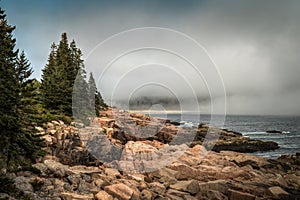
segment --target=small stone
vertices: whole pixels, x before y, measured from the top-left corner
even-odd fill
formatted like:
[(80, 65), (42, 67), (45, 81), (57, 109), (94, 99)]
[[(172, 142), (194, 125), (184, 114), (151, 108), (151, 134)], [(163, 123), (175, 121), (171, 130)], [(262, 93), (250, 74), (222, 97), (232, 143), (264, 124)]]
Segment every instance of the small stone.
[(128, 174), (128, 177), (131, 179), (135, 180), (139, 182), (144, 181), (144, 175), (140, 174)]
[(98, 192), (95, 196), (96, 200), (113, 200), (113, 197), (111, 195), (104, 191), (102, 191)]
[(108, 186), (105, 187), (104, 190), (111, 195), (121, 200), (128, 200), (132, 197), (133, 191), (131, 188), (126, 185), (122, 183), (118, 183), (120, 184), (115, 184)]
[(65, 193), (61, 193), (61, 197), (62, 196), (64, 200), (92, 200), (94, 199), (94, 195), (92, 194), (86, 194), (82, 195), (74, 193), (69, 193), (63, 192)]
[(122, 175), (120, 173), (117, 169), (113, 168), (106, 168), (104, 171), (104, 172), (107, 176), (111, 176), (112, 178), (112, 176), (119, 177)]
[(278, 186), (273, 186), (275, 187), (269, 187), (268, 189), (268, 193), (274, 197), (275, 198), (279, 199), (285, 196), (287, 196), (290, 194), (288, 193), (282, 189), (282, 188)]

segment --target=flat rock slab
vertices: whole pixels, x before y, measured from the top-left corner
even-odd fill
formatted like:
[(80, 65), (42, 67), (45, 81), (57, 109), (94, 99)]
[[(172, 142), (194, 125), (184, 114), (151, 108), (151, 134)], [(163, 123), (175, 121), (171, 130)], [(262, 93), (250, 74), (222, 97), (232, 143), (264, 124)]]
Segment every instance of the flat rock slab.
[(284, 196), (288, 196), (290, 194), (288, 193), (280, 187), (279, 186), (276, 186), (268, 188), (268, 193), (274, 197), (275, 198), (279, 199)]
[(127, 200), (131, 199), (132, 196), (134, 191), (129, 187), (126, 185), (122, 183), (118, 183), (120, 184), (115, 184), (108, 186), (107, 186), (103, 189), (109, 194), (117, 198), (118, 199), (123, 200)]

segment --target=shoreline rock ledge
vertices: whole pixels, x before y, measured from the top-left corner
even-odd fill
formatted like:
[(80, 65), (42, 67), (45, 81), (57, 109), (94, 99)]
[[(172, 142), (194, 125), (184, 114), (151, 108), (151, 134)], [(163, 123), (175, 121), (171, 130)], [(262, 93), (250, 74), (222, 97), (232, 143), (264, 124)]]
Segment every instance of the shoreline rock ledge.
[[(22, 171), (14, 173), (7, 173), (21, 194), (28, 199), (47, 200), (131, 200), (178, 200), (184, 199), (195, 200), (199, 199), (210, 200), (234, 200), (251, 199), (255, 200), (270, 199), (300, 199), (300, 154), (289, 156), (283, 156), (275, 160), (255, 156), (235, 151), (224, 150), (224, 143), (231, 141), (245, 141), (250, 144), (250, 139), (245, 139), (241, 134), (204, 125), (196, 129), (196, 137), (189, 147), (183, 143), (172, 144), (171, 141), (178, 131), (178, 127), (161, 119), (152, 119), (144, 115), (123, 113), (128, 124), (113, 118), (112, 109), (102, 113), (102, 116), (93, 123), (101, 123), (101, 127), (96, 126), (84, 127), (82, 137), (79, 129), (72, 125), (67, 125), (60, 122), (52, 122), (42, 131), (48, 139), (44, 149), (49, 153), (33, 166), (41, 172), (37, 174), (29, 171)], [(118, 152), (112, 155), (105, 154), (95, 155), (105, 157), (106, 162), (102, 162), (95, 158), (87, 149), (90, 140), (95, 136), (99, 138), (106, 138), (106, 142), (113, 144), (109, 147), (105, 146), (105, 142), (97, 144), (107, 151)], [(208, 130), (219, 132), (222, 143), (217, 151), (208, 151), (202, 144), (204, 137)], [(135, 135), (129, 133), (137, 128), (147, 128), (153, 130), (158, 130), (155, 135), (143, 137)], [(15, 199), (7, 194), (1, 193), (0, 198)], [(173, 160), (174, 152), (180, 152), (180, 155)], [(162, 164), (167, 160), (172, 160), (167, 166)]]

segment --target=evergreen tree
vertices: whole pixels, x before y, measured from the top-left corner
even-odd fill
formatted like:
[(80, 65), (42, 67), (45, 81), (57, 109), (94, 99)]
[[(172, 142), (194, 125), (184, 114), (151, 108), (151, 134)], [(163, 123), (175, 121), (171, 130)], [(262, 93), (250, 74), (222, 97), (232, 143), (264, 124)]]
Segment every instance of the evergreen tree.
[(99, 114), (98, 114), (100, 110), (99, 108), (98, 110), (98, 105), (96, 105), (95, 97), (96, 95), (97, 89), (96, 85), (95, 80), (92, 73), (90, 73), (88, 83), (89, 90), (88, 91), (89, 102), (89, 106), (93, 115), (99, 116)]
[(36, 157), (44, 154), (44, 152), (40, 150), (41, 145), (43, 140), (34, 133), (36, 133), (35, 126), (39, 123), (41, 123), (41, 120), (39, 110), (38, 111), (39, 100), (37, 84), (35, 79), (30, 79), (31, 74), (32, 76), (33, 71), (28, 60), (27, 61), (23, 50), (18, 59), (17, 58), (16, 67), (16, 77), (18, 81), (19, 88), (17, 109), (18, 111), (20, 123), (21, 131), (22, 134), (18, 134), (17, 141), (20, 147), (24, 150), (24, 154), (26, 154), (26, 157), (34, 161)]
[(89, 88), (88, 84), (85, 79), (86, 79), (85, 71), (83, 69), (79, 69), (77, 77), (74, 84), (72, 107), (74, 120), (78, 122), (84, 123), (85, 125), (89, 125), (90, 123), (90, 117), (94, 117), (94, 114), (91, 107), (90, 106), (89, 98), (89, 94), (88, 92)]
[(69, 45), (66, 33), (63, 33), (60, 41), (58, 45), (52, 44), (48, 62), (46, 66), (43, 71), (42, 80), (41, 92), (43, 97), (44, 107), (52, 113), (57, 114), (63, 115), (72, 116), (72, 97), (74, 86), (75, 80), (78, 74), (82, 80), (85, 78), (85, 74), (81, 51), (77, 48), (74, 39)]
[(23, 52), (18, 58), (18, 50), (14, 50), (16, 41), (13, 37), (12, 33), (15, 27), (8, 25), (4, 12), (0, 7), (0, 94), (0, 141), (1, 145), (0, 154), (0, 167), (13, 168), (35, 160), (35, 159), (38, 154), (40, 141), (38, 137), (34, 138), (33, 133), (28, 128), (30, 123), (30, 119), (26, 117), (28, 113), (29, 107), (28, 105), (31, 103), (31, 97), (29, 96), (30, 90), (28, 90), (29, 78), (32, 73), (32, 70)]
[(107, 106), (104, 102), (100, 93), (97, 89), (96, 85), (95, 80), (92, 73), (90, 73), (88, 84), (89, 86), (89, 106), (93, 109), (91, 109), (93, 113), (91, 114), (96, 114), (97, 117), (101, 116), (100, 115), (100, 111), (105, 109)]
[(0, 162), (1, 166), (6, 168), (13, 157), (14, 157), (13, 152), (14, 147), (16, 136), (19, 131), (19, 124), (16, 105), (18, 101), (18, 84), (17, 80), (15, 76), (15, 68), (18, 51), (14, 50), (16, 41), (12, 36), (12, 33), (15, 27), (8, 25), (4, 12), (0, 7), (0, 95), (0, 131), (1, 155)]
[(50, 110), (54, 110), (54, 111), (58, 110), (58, 104), (55, 103), (57, 98), (56, 91), (57, 83), (55, 77), (57, 77), (57, 73), (56, 60), (56, 51), (57, 47), (54, 43), (51, 45), (51, 49), (47, 64), (45, 68), (43, 69), (41, 89), (42, 99), (44, 107)]

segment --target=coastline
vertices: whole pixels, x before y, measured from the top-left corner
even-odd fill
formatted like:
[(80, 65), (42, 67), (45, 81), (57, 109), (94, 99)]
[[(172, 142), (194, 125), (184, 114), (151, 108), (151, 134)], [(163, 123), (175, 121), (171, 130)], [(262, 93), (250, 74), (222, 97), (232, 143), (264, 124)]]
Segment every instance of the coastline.
[[(45, 149), (49, 154), (33, 166), (39, 170), (39, 174), (27, 171), (22, 171), (10, 175), (15, 180), (17, 188), (35, 199), (88, 199), (92, 200), (115, 199), (122, 199), (126, 200), (135, 199), (175, 199), (230, 199), (234, 200), (245, 199), (297, 199), (300, 195), (300, 155), (287, 156), (274, 160), (234, 151), (228, 151), (228, 144), (236, 144), (232, 141), (244, 141), (248, 149), (251, 142), (239, 133), (214, 127), (209, 127), (203, 124), (197, 128), (197, 141), (188, 147), (182, 140), (177, 140), (178, 144), (169, 142), (178, 131), (178, 126), (173, 125), (170, 120), (154, 118), (141, 114), (109, 109), (101, 113), (100, 118), (95, 118), (90, 127), (74, 127), (75, 123), (68, 125), (60, 121), (49, 122), (46, 127), (40, 127), (40, 134), (44, 134), (47, 143)], [(217, 151), (209, 151), (199, 143), (210, 128), (214, 134), (219, 131), (222, 142)], [(159, 125), (160, 131), (153, 136), (129, 134), (128, 130), (148, 130), (153, 127), (156, 131)], [(240, 148), (243, 142), (232, 146)]]

